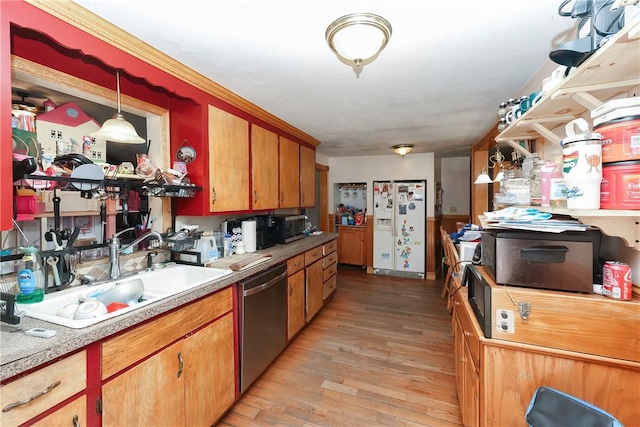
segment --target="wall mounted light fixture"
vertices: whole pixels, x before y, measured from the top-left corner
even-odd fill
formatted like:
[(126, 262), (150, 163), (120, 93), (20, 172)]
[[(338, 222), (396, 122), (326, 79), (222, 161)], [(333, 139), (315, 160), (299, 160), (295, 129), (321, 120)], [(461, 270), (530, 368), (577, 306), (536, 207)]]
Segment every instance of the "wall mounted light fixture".
[(413, 149), (414, 145), (408, 144), (403, 144), (399, 145), (396, 145), (392, 147), (395, 153), (401, 156), (405, 156), (407, 154)]
[(145, 139), (141, 138), (137, 133), (133, 125), (125, 119), (121, 113), (120, 94), (120, 81), (119, 72), (117, 72), (117, 111), (111, 119), (106, 120), (102, 126), (98, 131), (91, 134), (91, 137), (115, 142), (133, 144), (139, 144), (146, 143)]
[(392, 29), (390, 23), (385, 19), (380, 16), (369, 13), (355, 13), (340, 17), (331, 23), (328, 27), (325, 33), (326, 40), (330, 48), (338, 55), (348, 61), (353, 61), (357, 67), (365, 60), (373, 57), (386, 47), (392, 33)]

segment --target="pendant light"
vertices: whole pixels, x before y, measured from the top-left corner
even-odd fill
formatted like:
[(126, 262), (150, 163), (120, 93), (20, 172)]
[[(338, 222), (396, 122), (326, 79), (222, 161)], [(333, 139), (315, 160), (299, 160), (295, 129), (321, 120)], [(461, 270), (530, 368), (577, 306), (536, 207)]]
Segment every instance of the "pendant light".
[(474, 184), (489, 184), (493, 182), (489, 176), (487, 172), (487, 167), (485, 166), (482, 171), (481, 173), (474, 182)]
[(137, 133), (133, 125), (125, 119), (121, 113), (120, 96), (120, 81), (119, 72), (117, 72), (117, 111), (111, 119), (106, 120), (102, 126), (98, 131), (91, 134), (91, 138), (101, 139), (115, 142), (131, 144), (141, 144), (146, 143), (145, 139), (141, 138)]

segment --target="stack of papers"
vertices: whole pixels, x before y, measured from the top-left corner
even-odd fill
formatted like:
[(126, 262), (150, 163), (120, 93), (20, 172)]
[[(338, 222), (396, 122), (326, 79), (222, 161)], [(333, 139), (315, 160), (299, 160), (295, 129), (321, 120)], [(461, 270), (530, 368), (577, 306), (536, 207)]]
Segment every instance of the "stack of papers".
[(484, 213), (483, 224), (483, 228), (502, 228), (535, 231), (558, 233), (565, 231), (585, 231), (590, 227), (576, 220), (566, 219), (552, 219), (551, 213), (541, 212), (534, 208), (520, 208), (510, 207), (501, 210)]

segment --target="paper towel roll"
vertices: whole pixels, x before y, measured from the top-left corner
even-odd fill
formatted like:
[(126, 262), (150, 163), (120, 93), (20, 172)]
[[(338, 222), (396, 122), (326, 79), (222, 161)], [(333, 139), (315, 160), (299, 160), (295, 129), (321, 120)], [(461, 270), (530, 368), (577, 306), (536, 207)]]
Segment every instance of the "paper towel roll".
[(242, 222), (242, 230), (243, 240), (245, 244), (245, 249), (247, 253), (251, 253), (256, 251), (256, 240), (257, 242), (256, 233), (256, 224), (257, 224), (255, 220), (247, 220)]

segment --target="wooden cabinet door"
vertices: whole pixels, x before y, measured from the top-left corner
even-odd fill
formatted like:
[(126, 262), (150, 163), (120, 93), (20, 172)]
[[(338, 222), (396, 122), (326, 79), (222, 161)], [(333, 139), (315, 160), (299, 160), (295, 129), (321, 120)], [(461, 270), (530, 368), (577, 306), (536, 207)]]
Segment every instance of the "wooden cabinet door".
[(209, 143), (209, 158), (210, 212), (220, 212), (249, 210), (249, 126), (247, 121), (230, 113), (209, 105), (208, 111)]
[(301, 270), (288, 277), (288, 320), (287, 337), (289, 341), (295, 334), (301, 330), (305, 323), (305, 270)]
[(311, 320), (323, 305), (323, 284), (322, 275), (323, 271), (321, 259), (309, 265), (306, 269), (306, 318), (307, 322)]
[(300, 178), (301, 188), (300, 207), (314, 207), (316, 203), (315, 196), (315, 150), (304, 146), (300, 146)]
[(280, 141), (279, 169), (280, 177), (279, 188), (280, 186), (280, 208), (295, 208), (300, 206), (300, 146), (299, 144), (281, 136)]
[(461, 413), (464, 426), (475, 427), (479, 425), (479, 376), (477, 372), (468, 346), (464, 345), (463, 372), (463, 400), (464, 408), (461, 404)]
[(252, 164), (251, 168), (252, 174), (252, 206), (253, 210), (277, 209), (279, 206), (279, 196), (278, 173), (279, 164), (278, 135), (259, 126), (251, 124), (251, 154)]
[(65, 405), (39, 421), (31, 425), (33, 427), (59, 427), (82, 426), (87, 426), (86, 405), (86, 396), (82, 394), (82, 396)]
[(235, 398), (234, 339), (233, 330), (233, 313), (228, 314), (201, 330), (186, 338), (184, 344), (185, 353), (184, 358), (185, 382), (186, 426), (211, 426), (233, 405)]
[(141, 426), (164, 426), (171, 427), (185, 424), (184, 361), (183, 341), (179, 341), (120, 375), (104, 384), (102, 388), (102, 427)]
[(346, 264), (361, 265), (361, 266), (366, 264), (365, 257), (365, 228), (347, 227), (339, 227), (339, 262)]

